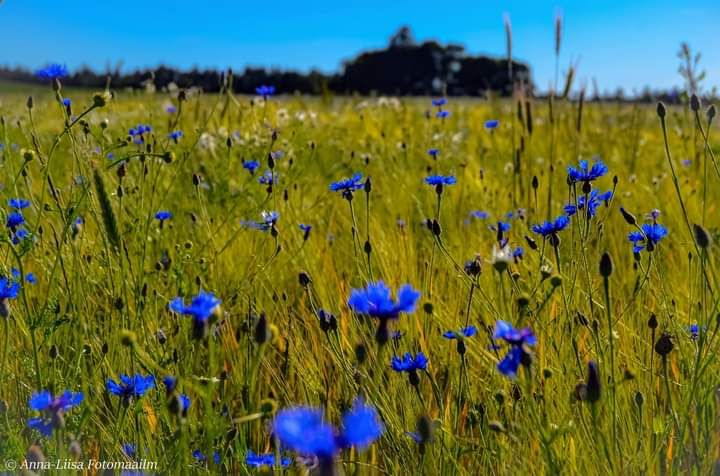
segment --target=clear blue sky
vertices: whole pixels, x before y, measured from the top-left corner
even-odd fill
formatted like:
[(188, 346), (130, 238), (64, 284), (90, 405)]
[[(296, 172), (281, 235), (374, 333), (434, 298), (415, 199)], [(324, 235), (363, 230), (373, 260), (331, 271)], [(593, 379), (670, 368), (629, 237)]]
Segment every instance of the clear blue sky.
[(708, 77), (705, 87), (720, 85), (720, 0), (669, 1), (623, 0), (549, 2), (528, 0), (507, 2), (396, 0), (297, 1), (159, 0), (120, 2), (101, 0), (5, 0), (0, 6), (1, 63), (36, 68), (50, 61), (63, 63), (72, 68), (87, 64), (99, 70), (122, 61), (124, 70), (163, 64), (185, 68), (196, 66), (240, 69), (246, 65), (336, 71), (343, 61), (364, 49), (383, 47), (389, 37), (402, 23), (410, 26), (418, 40), (431, 39), (458, 42), (474, 54), (505, 55), (503, 16), (506, 12), (512, 20), (515, 57), (531, 64), (536, 85), (545, 90), (554, 76), (554, 16), (559, 11), (564, 18), (561, 71), (572, 62), (579, 63), (578, 78), (590, 86), (592, 78), (596, 78), (602, 91), (623, 87), (629, 93), (646, 85), (665, 88), (680, 84), (676, 53), (682, 40), (701, 52)]

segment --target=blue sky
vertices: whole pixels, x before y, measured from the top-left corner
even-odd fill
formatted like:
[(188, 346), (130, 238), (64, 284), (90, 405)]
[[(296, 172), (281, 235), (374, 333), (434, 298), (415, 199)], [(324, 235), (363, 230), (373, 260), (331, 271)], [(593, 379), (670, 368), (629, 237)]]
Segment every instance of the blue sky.
[(3, 44), (0, 63), (36, 68), (50, 61), (63, 63), (72, 69), (85, 64), (101, 70), (122, 60), (124, 70), (165, 64), (185, 68), (196, 66), (240, 69), (248, 65), (307, 70), (314, 67), (327, 72), (337, 70), (344, 59), (352, 58), (360, 50), (384, 47), (389, 36), (402, 24), (409, 24), (418, 40), (431, 39), (461, 43), (471, 54), (505, 55), (504, 14), (511, 16), (515, 57), (531, 64), (536, 85), (546, 90), (554, 75), (554, 16), (561, 12), (564, 22), (560, 67), (564, 71), (571, 62), (579, 64), (578, 79), (589, 86), (595, 77), (602, 92), (622, 87), (629, 93), (646, 85), (659, 89), (679, 85), (677, 52), (681, 41), (688, 41), (693, 49), (701, 51), (708, 76), (705, 87), (720, 85), (720, 55), (719, 40), (720, 4), (717, 0), (677, 1), (623, 1), (619, 0), (550, 2), (526, 0), (501, 2), (473, 1), (427, 2), (423, 0), (273, 1), (180, 0), (166, 1), (117, 2), (101, 0), (6, 0), (0, 4), (0, 28)]

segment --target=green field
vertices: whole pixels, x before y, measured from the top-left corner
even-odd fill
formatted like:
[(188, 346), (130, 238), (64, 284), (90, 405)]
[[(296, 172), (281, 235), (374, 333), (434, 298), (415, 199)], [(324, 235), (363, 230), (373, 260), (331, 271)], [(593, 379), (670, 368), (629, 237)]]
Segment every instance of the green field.
[[(0, 174), (3, 222), (20, 212), (25, 222), (2, 233), (2, 275), (23, 282), (16, 297), (5, 300), (2, 324), (0, 455), (19, 464), (41, 451), (46, 460), (157, 461), (150, 474), (289, 472), (302, 474), (317, 461), (278, 443), (270, 430), (276, 412), (301, 404), (320, 408), (336, 428), (357, 395), (375, 408), (385, 432), (366, 449), (340, 448), (318, 472), (349, 474), (711, 474), (719, 458), (720, 278), (716, 270), (720, 171), (717, 124), (708, 125), (705, 103), (695, 115), (688, 102), (667, 107), (665, 137), (655, 106), (524, 99), (448, 100), (444, 120), (428, 99), (270, 97), (189, 94), (183, 102), (173, 95), (117, 91), (111, 100), (72, 90), (69, 111), (49, 87), (36, 94), (31, 108), (16, 87), (0, 92)], [(353, 290), (381, 280), (395, 293), (406, 282), (421, 293), (414, 310), (389, 320), (388, 342), (378, 342), (379, 320), (362, 314), (347, 304)], [(167, 308), (176, 296), (189, 300), (203, 290), (223, 301), (204, 324)], [(154, 375), (156, 385), (144, 395), (125, 399), (108, 391), (107, 381), (123, 374)], [(56, 396), (67, 390), (84, 394), (75, 408), (39, 412), (28, 407), (29, 397), (46, 388)], [(522, 345), (491, 337), (499, 319), (532, 331), (537, 338)], [(609, 171), (588, 183), (568, 180), (568, 167), (601, 159)], [(568, 226), (544, 239), (532, 226), (567, 214), (564, 206), (588, 204), (571, 216)], [(292, 458), (289, 468), (252, 468), (245, 462), (248, 451)], [(429, 361), (426, 370), (395, 372), (391, 358), (421, 351)], [(362, 173), (352, 197), (329, 190), (331, 183)], [(497, 367), (509, 350), (522, 358), (516, 376), (503, 374)], [(424, 182), (427, 175), (455, 176), (456, 182), (439, 189)], [(27, 426), (29, 418), (42, 418), (53, 428), (50, 438)], [(442, 334), (473, 325), (477, 334), (448, 340)], [(667, 236), (653, 240), (653, 220), (667, 228)], [(277, 221), (257, 224), (263, 211), (277, 211)], [(319, 318), (320, 308), (336, 316), (336, 328)], [(634, 253), (629, 233), (636, 232), (645, 248)], [(13, 211), (8, 199), (29, 199), (29, 206)], [(161, 382), (167, 374), (178, 378), (173, 392)], [(152, 126), (150, 132), (128, 136), (139, 124)], [(242, 163), (254, 160), (260, 163), (253, 175)], [(268, 169), (274, 186), (257, 182)], [(173, 213), (165, 222), (154, 217), (161, 209)], [(167, 136), (172, 130), (184, 133), (176, 142)], [(181, 393), (192, 403), (182, 412)], [(312, 225), (307, 238), (298, 225)], [(613, 192), (595, 201), (595, 192)], [(22, 280), (31, 271), (37, 283)]]

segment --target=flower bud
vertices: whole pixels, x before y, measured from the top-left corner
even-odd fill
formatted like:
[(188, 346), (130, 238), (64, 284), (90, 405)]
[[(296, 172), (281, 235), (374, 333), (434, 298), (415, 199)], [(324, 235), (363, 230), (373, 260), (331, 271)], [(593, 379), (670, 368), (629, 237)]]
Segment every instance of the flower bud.
[(608, 252), (604, 252), (601, 258), (599, 267), (600, 275), (605, 278), (607, 278), (612, 274), (613, 270), (613, 263), (611, 257)]
[(661, 102), (658, 102), (657, 105), (657, 114), (661, 119), (665, 117), (666, 115), (666, 109), (665, 105)]
[(693, 224), (693, 231), (696, 243), (699, 247), (704, 249), (709, 247), (712, 241), (709, 232), (705, 228), (697, 224)]

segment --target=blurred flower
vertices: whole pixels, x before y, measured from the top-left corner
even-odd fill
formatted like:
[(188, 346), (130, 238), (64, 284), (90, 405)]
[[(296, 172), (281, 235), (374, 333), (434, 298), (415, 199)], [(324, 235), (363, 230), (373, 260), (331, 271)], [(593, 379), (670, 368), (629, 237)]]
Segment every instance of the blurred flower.
[(529, 354), (525, 347), (530, 346), (535, 346), (537, 342), (536, 337), (530, 328), (516, 329), (509, 323), (503, 320), (497, 320), (492, 339), (501, 339), (510, 344), (510, 348), (506, 355), (498, 365), (498, 369), (502, 374), (515, 378), (519, 365), (524, 362), (529, 358)]
[(397, 319), (401, 312), (408, 313), (414, 312), (416, 303), (420, 296), (420, 292), (413, 289), (411, 285), (405, 284), (399, 288), (397, 296), (397, 302), (394, 302), (391, 297), (391, 290), (382, 280), (375, 283), (369, 283), (365, 289), (353, 289), (349, 298), (348, 304), (352, 310), (358, 313), (385, 320), (390, 319)]
[(255, 170), (260, 166), (259, 162), (255, 160), (250, 160), (248, 161), (243, 161), (242, 164), (243, 168), (247, 170), (252, 174), (254, 174)]
[[(255, 454), (252, 450), (248, 450), (245, 457), (246, 465), (252, 468), (259, 468), (266, 467), (271, 468), (275, 466), (275, 454), (271, 453), (263, 454)], [(292, 462), (291, 458), (282, 457), (279, 465), (283, 468), (289, 467)]]
[(13, 233), (12, 236), (12, 242), (15, 246), (16, 245), (20, 244), (23, 240), (28, 239), (30, 235), (28, 231), (24, 229), (19, 229)]
[(447, 339), (460, 339), (464, 337), (470, 337), (474, 336), (477, 332), (477, 328), (473, 325), (463, 328), (458, 331), (449, 330), (444, 333), (443, 337)]
[(271, 96), (275, 94), (276, 90), (275, 86), (269, 85), (261, 85), (255, 89), (257, 95), (262, 96), (264, 100), (266, 100)]
[(485, 129), (489, 130), (493, 130), (496, 129), (499, 125), (499, 121), (494, 119), (490, 120), (485, 121), (484, 125)]
[(122, 397), (126, 401), (134, 397), (140, 398), (150, 390), (155, 387), (155, 378), (151, 375), (144, 376), (140, 374), (132, 376), (125, 375), (120, 375), (119, 382), (115, 382), (112, 378), (108, 378), (106, 382), (106, 388), (109, 393)]
[(170, 211), (160, 210), (162, 211), (158, 211), (155, 215), (155, 218), (161, 222), (163, 222), (173, 217), (173, 215)]
[(434, 99), (432, 101), (432, 105), (436, 107), (441, 107), (447, 104), (447, 99), (444, 97), (440, 98)]
[(256, 222), (254, 221), (241, 221), (241, 225), (252, 228), (262, 231), (268, 231), (272, 229), (276, 224), (279, 217), (279, 213), (275, 211), (262, 211), (261, 214), (261, 220)]
[(315, 408), (301, 406), (282, 410), (278, 412), (272, 423), (272, 432), (279, 439), (283, 446), (303, 455), (313, 455), (323, 458), (332, 458), (339, 449), (334, 428), (324, 421), (322, 411)]
[(436, 117), (440, 119), (444, 119), (450, 116), (450, 112), (446, 110), (440, 110), (436, 112)]
[(343, 446), (355, 446), (360, 452), (368, 447), (383, 434), (384, 428), (376, 409), (372, 406), (366, 404), (362, 398), (359, 397), (354, 400), (352, 408), (343, 415), (342, 424), (342, 438)]
[(439, 154), (439, 150), (436, 148), (431, 148), (427, 150), (428, 155), (429, 155), (435, 159), (437, 159), (437, 157)]
[(598, 208), (602, 202), (608, 203), (612, 197), (613, 191), (608, 191), (604, 193), (600, 193), (597, 189), (593, 189), (587, 197), (587, 209), (586, 206), (586, 195), (580, 195), (577, 200), (577, 205), (570, 203), (564, 206), (564, 210), (567, 215), (571, 216), (575, 214), (580, 210), (586, 210), (586, 216), (590, 218), (595, 216)]
[(173, 131), (168, 134), (168, 138), (169, 138), (175, 142), (177, 143), (178, 140), (183, 136), (183, 132), (179, 130), (174, 130), (176, 131)]
[(8, 200), (9, 207), (19, 210), (29, 207), (31, 203), (30, 201), (25, 199), (19, 198), (12, 198)]
[(277, 174), (275, 174), (271, 171), (270, 170), (266, 170), (266, 171), (262, 176), (258, 177), (258, 182), (261, 184), (268, 185), (272, 185), (276, 183), (277, 183), (278, 179)]
[(55, 63), (52, 63), (40, 69), (35, 72), (36, 77), (43, 79), (48, 79), (50, 80), (63, 78), (68, 76), (68, 71), (66, 66)]
[(180, 297), (175, 298), (168, 304), (169, 309), (179, 314), (191, 316), (197, 321), (207, 321), (210, 316), (218, 309), (222, 301), (216, 297), (212, 292), (206, 292), (201, 290), (191, 301), (189, 305), (184, 305), (184, 300)]
[(303, 406), (284, 409), (277, 414), (271, 425), (272, 431), (282, 445), (302, 455), (318, 457), (322, 465), (331, 464), (334, 457), (341, 449), (354, 446), (361, 451), (382, 435), (384, 428), (374, 407), (367, 405), (362, 399), (358, 398), (354, 401), (352, 408), (343, 415), (343, 422), (342, 431), (338, 431), (330, 424), (325, 422), (321, 409)]
[(29, 409), (44, 412), (41, 417), (32, 418), (28, 420), (28, 427), (38, 431), (47, 437), (50, 437), (53, 429), (62, 427), (64, 424), (63, 414), (79, 404), (83, 401), (83, 394), (66, 391), (60, 396), (54, 397), (49, 391), (45, 390), (32, 395), (29, 401)]
[(20, 226), (25, 223), (25, 218), (21, 213), (17, 212), (10, 212), (7, 217), (6, 224), (7, 228), (14, 231)]
[(397, 372), (408, 372), (427, 369), (428, 361), (427, 357), (421, 352), (419, 352), (413, 357), (411, 353), (407, 352), (401, 358), (397, 356), (393, 356), (391, 360), (391, 368)]

